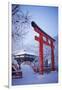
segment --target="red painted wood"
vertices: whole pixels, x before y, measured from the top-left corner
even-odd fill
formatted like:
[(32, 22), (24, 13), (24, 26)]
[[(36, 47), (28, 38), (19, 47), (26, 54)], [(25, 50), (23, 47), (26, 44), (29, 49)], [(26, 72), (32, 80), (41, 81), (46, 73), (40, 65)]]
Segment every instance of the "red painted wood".
[(31, 24), (35, 31), (40, 34), (41, 34), (42, 32), (43, 36), (47, 36), (45, 37), (51, 39), (54, 41), (56, 40), (54, 39), (45, 32), (33, 21), (32, 20)]
[(35, 40), (39, 41), (40, 40), (39, 37), (35, 36)]
[(54, 71), (55, 70), (55, 66), (54, 63), (55, 65), (54, 60), (54, 49), (53, 42), (51, 42), (51, 70)]
[(42, 75), (44, 70), (43, 61), (43, 36), (40, 35), (39, 37), (35, 36), (35, 41), (36, 39), (39, 43), (39, 62), (40, 64), (39, 71)]
[(38, 30), (38, 28), (34, 28), (34, 31), (40, 34), (41, 36), (41, 31)]
[(44, 45), (45, 43), (46, 45), (51, 47), (51, 44), (47, 43), (49, 42), (43, 41)]
[(43, 39), (40, 35), (39, 46), (39, 58), (40, 66), (39, 70), (42, 75), (44, 71), (43, 58)]
[[(45, 44), (51, 47), (51, 64), (52, 62), (51, 67), (52, 71), (56, 70), (55, 69), (54, 60), (54, 47), (53, 42), (56, 41), (44, 32), (42, 30), (38, 30), (41, 29), (35, 24), (34, 26), (33, 24), (34, 30), (34, 31), (38, 33), (39, 35), (39, 37), (35, 36), (35, 41), (36, 39), (39, 43), (39, 61), (40, 65), (39, 70), (42, 75), (44, 71), (43, 60), (43, 44)], [(46, 39), (46, 41), (43, 40), (43, 37), (47, 38)], [(48, 39), (49, 39), (51, 43), (49, 45)]]

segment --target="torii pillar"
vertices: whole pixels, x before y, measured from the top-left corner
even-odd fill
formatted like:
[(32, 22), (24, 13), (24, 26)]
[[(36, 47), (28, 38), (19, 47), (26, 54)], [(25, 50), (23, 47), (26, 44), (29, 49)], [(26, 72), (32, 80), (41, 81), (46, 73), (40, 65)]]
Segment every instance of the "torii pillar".
[[(55, 70), (54, 59), (54, 45), (53, 44), (55, 40), (52, 38), (41, 29), (38, 27), (36, 23), (32, 21), (31, 24), (34, 29), (34, 31), (38, 33), (39, 35), (39, 37), (35, 36), (35, 41), (36, 39), (39, 43), (39, 58), (40, 62), (39, 60), (40, 64), (39, 71), (42, 75), (44, 71), (43, 55), (43, 44), (45, 44), (51, 47), (51, 70), (54, 71)], [(43, 40), (43, 37), (47, 38), (46, 39), (46, 41)], [(50, 40), (51, 43), (49, 44), (48, 40)]]

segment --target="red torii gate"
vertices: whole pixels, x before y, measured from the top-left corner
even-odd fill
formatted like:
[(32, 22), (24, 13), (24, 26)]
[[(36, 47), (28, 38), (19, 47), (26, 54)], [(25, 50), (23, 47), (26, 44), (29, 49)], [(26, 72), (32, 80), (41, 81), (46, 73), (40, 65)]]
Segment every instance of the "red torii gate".
[[(35, 41), (36, 39), (39, 43), (39, 54), (40, 66), (39, 70), (42, 75), (44, 71), (43, 58), (43, 44), (45, 44), (51, 47), (51, 70), (54, 71), (55, 70), (54, 59), (54, 44), (53, 44), (55, 40), (41, 29), (40, 29), (36, 23), (32, 21), (31, 24), (34, 29), (34, 31), (38, 33), (39, 35), (39, 37), (35, 36)], [(46, 41), (44, 40), (43, 39), (44, 36), (46, 39)], [(50, 40), (50, 43), (47, 41)]]

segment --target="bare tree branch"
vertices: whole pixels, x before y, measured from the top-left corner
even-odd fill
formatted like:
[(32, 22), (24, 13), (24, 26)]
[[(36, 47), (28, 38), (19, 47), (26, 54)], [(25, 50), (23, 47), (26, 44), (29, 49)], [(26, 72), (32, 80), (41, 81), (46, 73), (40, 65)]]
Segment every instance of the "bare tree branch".
[(31, 21), (31, 15), (30, 17), (28, 10), (26, 13), (21, 10), (20, 5), (19, 6), (15, 4), (15, 5), (12, 6), (12, 39), (16, 41), (19, 40), (23, 40), (25, 36), (26, 36), (29, 31), (28, 32), (27, 28), (30, 27), (30, 21), (31, 23), (30, 19)]

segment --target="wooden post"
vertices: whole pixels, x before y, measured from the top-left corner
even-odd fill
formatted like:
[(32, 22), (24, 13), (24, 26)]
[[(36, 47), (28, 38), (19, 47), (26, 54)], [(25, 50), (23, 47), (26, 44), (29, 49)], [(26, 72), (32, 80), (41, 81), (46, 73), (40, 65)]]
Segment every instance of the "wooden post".
[[(51, 47), (51, 64), (52, 62), (51, 67), (52, 71), (56, 70), (55, 69), (54, 60), (54, 47), (53, 43), (55, 40), (46, 33), (41, 29), (38, 27), (36, 23), (32, 21), (31, 24), (33, 26), (35, 33), (36, 31), (39, 35), (39, 37), (35, 36), (35, 41), (36, 39), (39, 43), (39, 58), (40, 62), (39, 60), (40, 65), (39, 70), (42, 75), (44, 70), (43, 61), (43, 43)], [(45, 41), (43, 40), (43, 36), (46, 37), (47, 40)], [(52, 40), (51, 41), (51, 44), (48, 43), (48, 39)]]
[(39, 55), (40, 65), (40, 69), (39, 67), (40, 74), (43, 74), (44, 70), (43, 61), (43, 39), (40, 35), (39, 46)]
[(55, 70), (54, 59), (54, 48), (52, 40), (51, 43), (51, 70), (54, 71)]
[(36, 39), (39, 43), (39, 64), (40, 62), (39, 70), (40, 74), (43, 74), (44, 69), (43, 62), (43, 36), (41, 35), (38, 36), (40, 37), (35, 36), (35, 41)]

